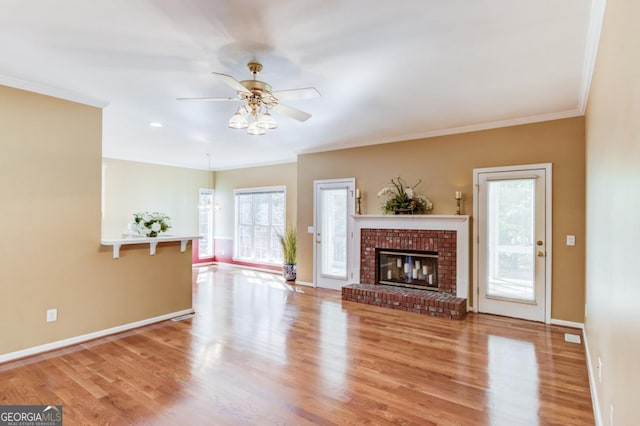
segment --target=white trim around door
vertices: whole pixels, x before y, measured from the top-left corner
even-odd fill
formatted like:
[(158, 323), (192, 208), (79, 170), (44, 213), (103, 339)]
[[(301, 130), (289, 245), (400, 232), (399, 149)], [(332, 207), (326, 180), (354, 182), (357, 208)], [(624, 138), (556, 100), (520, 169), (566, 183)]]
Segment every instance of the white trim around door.
[(479, 259), (480, 255), (480, 244), (479, 225), (481, 212), (479, 211), (480, 191), (479, 193), (481, 175), (486, 175), (492, 173), (508, 175), (509, 173), (520, 174), (527, 171), (542, 171), (544, 174), (545, 185), (544, 186), (544, 198), (545, 202), (544, 215), (545, 222), (544, 229), (544, 255), (544, 304), (544, 323), (551, 324), (552, 264), (552, 168), (551, 163), (541, 163), (543, 164), (522, 165), (486, 168), (474, 169), (474, 185), (473, 222), (473, 280), (474, 312), (478, 312), (479, 302), (480, 296), (479, 291), (480, 269)]
[(314, 180), (314, 229), (313, 268), (314, 286), (339, 290), (353, 278), (353, 217), (355, 213), (355, 178), (342, 178), (344, 179)]

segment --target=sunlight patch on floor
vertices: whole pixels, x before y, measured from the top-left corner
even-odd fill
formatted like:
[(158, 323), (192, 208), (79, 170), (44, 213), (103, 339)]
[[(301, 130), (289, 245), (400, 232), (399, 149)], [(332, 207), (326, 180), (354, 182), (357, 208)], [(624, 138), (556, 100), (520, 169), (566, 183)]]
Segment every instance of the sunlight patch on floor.
[(527, 419), (533, 419), (537, 417), (540, 409), (539, 403), (538, 386), (539, 382), (538, 363), (535, 346), (532, 342), (493, 335), (488, 335), (488, 379), (489, 383), (488, 402), (489, 413), (493, 424), (527, 424)]

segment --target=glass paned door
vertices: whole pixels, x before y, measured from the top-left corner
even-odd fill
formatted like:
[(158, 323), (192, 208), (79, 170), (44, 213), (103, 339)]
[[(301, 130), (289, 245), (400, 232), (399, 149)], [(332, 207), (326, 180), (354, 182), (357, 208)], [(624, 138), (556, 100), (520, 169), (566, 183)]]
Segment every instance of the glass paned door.
[(518, 166), (513, 168), (481, 169), (474, 171), (477, 188), (475, 212), (477, 223), (477, 285), (478, 311), (483, 312), (545, 322), (547, 314), (547, 271), (551, 267), (548, 255), (550, 236), (550, 222), (547, 218), (547, 205), (550, 201), (550, 164), (539, 166)]
[(355, 179), (345, 179), (343, 180), (315, 181), (314, 224), (315, 250), (314, 273), (315, 284), (320, 287), (338, 289), (347, 284), (350, 272), (350, 244), (352, 232), (352, 216), (355, 211)]
[(322, 238), (321, 245), (322, 254), (321, 271), (321, 276), (326, 277), (347, 280), (347, 225), (348, 219), (347, 210), (348, 186), (340, 188), (321, 188), (320, 191), (322, 214), (322, 218), (320, 234)]
[(487, 258), (488, 266), (488, 280), (486, 292), (486, 297), (497, 297), (531, 302), (535, 302), (535, 249), (534, 240), (535, 204), (535, 187), (536, 182), (534, 178), (492, 181), (487, 182), (488, 200), (487, 218), (488, 254)]

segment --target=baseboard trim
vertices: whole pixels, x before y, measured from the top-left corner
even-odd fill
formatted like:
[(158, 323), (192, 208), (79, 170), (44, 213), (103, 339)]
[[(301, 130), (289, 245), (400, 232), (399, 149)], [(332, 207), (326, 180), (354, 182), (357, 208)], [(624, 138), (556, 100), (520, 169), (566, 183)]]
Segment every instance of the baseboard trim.
[(586, 330), (584, 323), (580, 323), (562, 320), (551, 319), (551, 324), (581, 329), (585, 349), (588, 377), (590, 388), (593, 409), (595, 421), (595, 426), (603, 426), (597, 391), (594, 372), (593, 370), (587, 336)]
[(595, 426), (603, 426), (601, 412), (599, 405), (599, 401), (595, 379), (596, 377), (593, 370), (587, 336), (586, 329), (583, 328), (583, 338), (586, 357), (587, 366), (589, 383), (590, 385), (591, 395), (595, 421)]
[(565, 326), (566, 327), (577, 328), (581, 330), (584, 330), (584, 324), (582, 323), (568, 321), (555, 319), (552, 318), (550, 322), (551, 325)]
[(195, 312), (192, 308), (167, 314), (123, 325), (90, 333), (37, 346), (1, 355), (0, 356), (0, 364), (26, 357), (36, 355), (69, 346), (81, 343), (98, 338), (126, 331), (159, 322), (167, 320), (184, 315), (191, 314)]
[[(281, 272), (268, 269), (250, 266), (238, 264), (214, 261), (209, 266), (218, 266), (250, 270), (261, 272), (268, 273), (279, 276), (283, 276)], [(285, 281), (286, 284), (295, 285), (299, 285), (311, 287), (316, 287), (314, 283), (296, 280), (295, 282)], [(193, 264), (193, 268), (195, 268), (202, 265)]]
[[(282, 276), (282, 272), (276, 270), (246, 265), (233, 263), (214, 261), (207, 266), (217, 266), (234, 268), (241, 269), (252, 270), (254, 271), (268, 273)], [(197, 264), (193, 266), (198, 266)]]
[(205, 261), (207, 262), (196, 263), (192, 263), (192, 268), (194, 269), (200, 267), (204, 267), (214, 265), (217, 263), (214, 261)]

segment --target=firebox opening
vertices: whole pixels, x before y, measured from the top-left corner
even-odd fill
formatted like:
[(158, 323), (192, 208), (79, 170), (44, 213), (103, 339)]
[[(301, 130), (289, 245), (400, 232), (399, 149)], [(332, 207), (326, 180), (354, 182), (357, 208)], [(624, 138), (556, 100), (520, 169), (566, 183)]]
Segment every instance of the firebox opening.
[(405, 250), (383, 249), (376, 249), (376, 284), (382, 284), (438, 291), (438, 252)]

